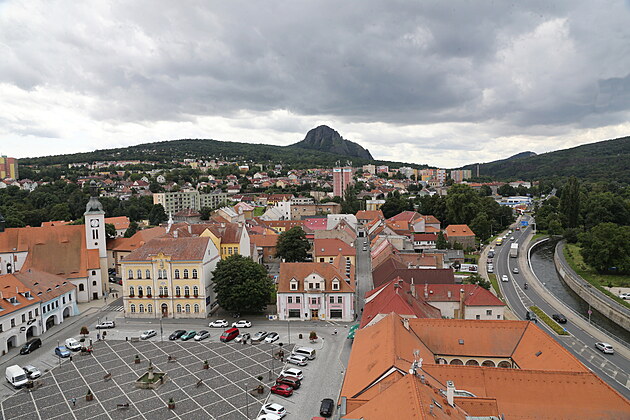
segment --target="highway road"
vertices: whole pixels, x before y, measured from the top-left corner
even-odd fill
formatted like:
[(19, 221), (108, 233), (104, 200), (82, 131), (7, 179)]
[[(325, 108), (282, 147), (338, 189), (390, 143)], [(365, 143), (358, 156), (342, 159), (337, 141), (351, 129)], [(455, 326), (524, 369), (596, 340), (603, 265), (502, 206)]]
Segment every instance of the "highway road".
[[(611, 355), (605, 354), (594, 348), (594, 343), (603, 339), (601, 331), (594, 333), (580, 327), (579, 316), (566, 307), (560, 311), (554, 297), (535, 279), (528, 266), (521, 263), (525, 260), (520, 254), (527, 251), (529, 235), (532, 228), (529, 226), (518, 231), (514, 230), (507, 238), (501, 246), (495, 248), (494, 268), (502, 292), (514, 314), (524, 320), (526, 312), (530, 306), (536, 306), (550, 316), (555, 313), (561, 312), (569, 320), (564, 326), (571, 335), (565, 336), (559, 336), (542, 321), (538, 320), (538, 326), (546, 331), (556, 340), (601, 378), (627, 398), (630, 398), (630, 360), (619, 352)], [(519, 258), (509, 258), (510, 243), (519, 243)], [(503, 274), (508, 276), (508, 282), (500, 281)], [(513, 273), (514, 267), (518, 267), (519, 274)], [(525, 289), (523, 285), (527, 282), (529, 287)], [(531, 220), (527, 215), (522, 220)], [(608, 338), (607, 342), (613, 342), (612, 338)]]

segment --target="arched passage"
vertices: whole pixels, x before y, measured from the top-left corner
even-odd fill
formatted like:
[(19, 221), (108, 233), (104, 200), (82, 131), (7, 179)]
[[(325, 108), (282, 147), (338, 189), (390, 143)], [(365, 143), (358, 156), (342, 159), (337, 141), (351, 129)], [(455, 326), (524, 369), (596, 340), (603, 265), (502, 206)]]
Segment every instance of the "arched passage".
[(494, 367), (496, 366), (494, 362), (490, 360), (485, 360), (482, 364), (482, 366), (489, 367)]
[(46, 319), (45, 326), (46, 324), (46, 330), (50, 329), (51, 328), (55, 325), (59, 323), (58, 322), (55, 315), (51, 315), (50, 317)]
[(498, 365), (498, 367), (503, 368), (511, 368), (511, 364), (507, 361), (501, 361)]
[(450, 365), (463, 365), (463, 362), (459, 359), (452, 359), (450, 363)]
[(27, 340), (31, 338), (32, 337), (37, 335), (37, 329), (35, 325), (32, 325), (27, 329), (26, 334), (26, 338)]
[(64, 320), (69, 317), (72, 316), (70, 307), (67, 307), (63, 310), (62, 317)]
[(15, 334), (7, 339), (7, 351), (17, 346), (17, 337)]
[(467, 367), (468, 366), (477, 366), (479, 365), (478, 361), (474, 359), (471, 359), (466, 362)]

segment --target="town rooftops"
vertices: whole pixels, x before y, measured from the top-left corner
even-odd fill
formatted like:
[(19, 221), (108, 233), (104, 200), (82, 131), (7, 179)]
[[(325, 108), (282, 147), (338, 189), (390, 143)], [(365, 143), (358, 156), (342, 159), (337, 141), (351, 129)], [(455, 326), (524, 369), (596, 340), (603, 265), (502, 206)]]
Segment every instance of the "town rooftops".
[(462, 237), (475, 236), (474, 232), (465, 224), (461, 224), (459, 225), (449, 225), (445, 230), (447, 237)]
[[(345, 281), (346, 277), (335, 265), (327, 262), (323, 263), (317, 262), (303, 263), (281, 263), (278, 281), (278, 292), (293, 293), (305, 292), (304, 285), (304, 279), (313, 274), (321, 276), (325, 281), (325, 289), (318, 289), (317, 292), (353, 292), (354, 288)], [(339, 280), (339, 290), (333, 290), (331, 282), (335, 279)], [(297, 290), (291, 290), (290, 284), (292, 279), (297, 280)]]
[(202, 261), (210, 239), (209, 237), (187, 237), (185, 238), (156, 238), (149, 241), (142, 246), (124, 257), (122, 261), (151, 261), (153, 257), (161, 253), (165, 255), (170, 256), (171, 260), (178, 261)]
[(62, 277), (41, 271), (32, 269), (29, 269), (13, 273), (14, 277), (30, 290), (33, 295), (38, 296), (43, 302), (48, 301), (76, 289), (76, 286)]
[(505, 306), (505, 304), (493, 294), (489, 291), (477, 285), (469, 284), (431, 284), (426, 286), (422, 285), (416, 285), (417, 293), (429, 302), (459, 302), (462, 289), (464, 292), (464, 301), (467, 306)]
[(333, 238), (329, 239), (315, 239), (314, 242), (313, 252), (315, 256), (336, 256), (340, 254), (344, 256), (349, 256), (356, 255), (356, 249), (340, 239)]
[[(0, 276), (0, 317), (31, 305), (40, 303), (41, 299), (26, 286), (16, 278), (14, 274), (8, 274)], [(32, 297), (28, 298), (23, 295), (29, 291)]]
[(126, 216), (121, 216), (117, 217), (113, 217), (105, 218), (104, 221), (107, 224), (113, 224), (116, 230), (120, 230), (129, 228), (130, 223), (130, 219)]

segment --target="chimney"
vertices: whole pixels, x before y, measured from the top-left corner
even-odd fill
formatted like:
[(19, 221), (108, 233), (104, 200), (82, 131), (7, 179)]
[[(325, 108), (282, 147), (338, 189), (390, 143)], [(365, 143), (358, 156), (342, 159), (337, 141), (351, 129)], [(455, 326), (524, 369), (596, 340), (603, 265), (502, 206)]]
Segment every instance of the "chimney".
[(403, 324), (405, 328), (405, 329), (409, 330), (410, 329), (409, 326), (409, 319), (407, 318), (403, 318)]
[(448, 404), (454, 407), (454, 399), (455, 387), (453, 381), (447, 381), (447, 387), (446, 396)]
[(178, 231), (177, 229), (173, 231), (173, 236), (174, 238), (178, 238)]
[(424, 295), (425, 299), (428, 299), (428, 283), (425, 283)]
[(417, 299), (417, 295), (415, 286), (414, 279), (415, 278), (411, 277), (411, 295), (416, 299)]
[(449, 289), (449, 291), (447, 291), (447, 297), (450, 299), (452, 297), (452, 293)]
[(463, 288), (461, 289), (460, 290), (460, 300), (459, 305), (460, 319), (465, 319), (465, 293)]

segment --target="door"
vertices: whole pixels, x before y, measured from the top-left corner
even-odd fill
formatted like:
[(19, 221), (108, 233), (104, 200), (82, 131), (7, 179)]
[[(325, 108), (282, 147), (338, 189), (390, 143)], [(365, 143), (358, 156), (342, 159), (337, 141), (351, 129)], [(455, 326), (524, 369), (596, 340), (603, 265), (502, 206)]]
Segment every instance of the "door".
[(161, 305), (161, 309), (162, 317), (167, 317), (168, 315), (168, 305), (164, 303)]
[(318, 310), (319, 309), (311, 309), (311, 318), (314, 319), (318, 318), (319, 317)]
[(93, 295), (93, 299), (96, 300), (98, 299), (98, 292), (94, 292)]

